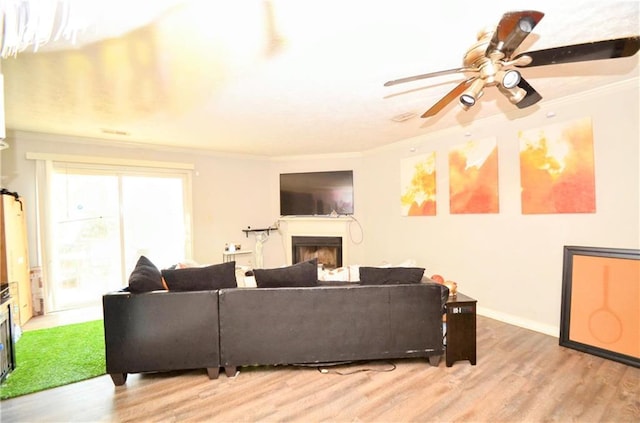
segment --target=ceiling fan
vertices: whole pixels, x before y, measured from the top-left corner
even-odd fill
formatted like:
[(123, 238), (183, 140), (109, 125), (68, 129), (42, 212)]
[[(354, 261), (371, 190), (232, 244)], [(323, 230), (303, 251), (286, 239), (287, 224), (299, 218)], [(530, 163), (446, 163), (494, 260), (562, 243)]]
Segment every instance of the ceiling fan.
[(423, 114), (422, 118), (434, 116), (456, 98), (465, 111), (473, 106), (483, 94), (485, 87), (496, 86), (517, 108), (525, 108), (533, 105), (543, 98), (525, 79), (516, 68), (520, 68), (625, 57), (632, 56), (640, 49), (640, 36), (635, 36), (564, 46), (512, 55), (543, 17), (544, 13), (532, 10), (506, 12), (496, 28), (486, 29), (479, 32), (477, 42), (469, 48), (464, 57), (462, 67), (402, 78), (386, 82), (383, 86), (388, 86), (450, 74), (460, 73), (473, 75), (461, 82)]

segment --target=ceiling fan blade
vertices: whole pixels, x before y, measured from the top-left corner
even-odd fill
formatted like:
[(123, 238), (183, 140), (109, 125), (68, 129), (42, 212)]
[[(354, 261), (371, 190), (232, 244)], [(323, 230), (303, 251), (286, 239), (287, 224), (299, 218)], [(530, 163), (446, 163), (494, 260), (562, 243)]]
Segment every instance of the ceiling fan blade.
[(471, 84), (478, 77), (473, 77), (463, 81), (459, 84), (443, 97), (429, 109), (421, 115), (421, 118), (432, 117), (445, 107), (452, 101), (460, 96)]
[(479, 69), (471, 68), (455, 68), (446, 70), (429, 73), (388, 81), (383, 86), (390, 86), (399, 84), (428, 78), (433, 77), (446, 75), (465, 72), (470, 71), (476, 71)]
[(518, 108), (522, 109), (533, 105), (542, 99), (542, 96), (530, 85), (522, 77), (518, 83), (518, 87), (525, 90), (526, 94), (522, 100), (515, 104)]
[[(515, 66), (520, 67), (529, 67), (598, 60), (626, 57), (635, 55), (640, 48), (640, 36), (629, 37), (607, 40), (565, 46), (523, 53), (516, 56), (513, 61), (523, 58), (523, 64), (516, 63)], [(524, 56), (531, 58), (531, 62), (526, 64)]]
[(537, 24), (543, 18), (544, 13), (533, 10), (508, 12), (503, 15), (494, 33), (491, 41), (486, 51), (487, 56), (496, 50), (502, 52), (505, 58), (509, 58), (531, 32)]

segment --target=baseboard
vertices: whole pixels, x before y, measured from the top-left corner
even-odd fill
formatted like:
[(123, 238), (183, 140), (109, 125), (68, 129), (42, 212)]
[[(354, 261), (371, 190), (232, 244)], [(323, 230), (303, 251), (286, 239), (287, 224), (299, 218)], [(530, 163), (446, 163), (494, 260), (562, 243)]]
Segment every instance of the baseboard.
[(486, 317), (527, 329), (535, 331), (558, 338), (559, 336), (559, 327), (557, 326), (541, 324), (541, 323), (509, 314), (481, 307), (477, 307), (477, 314)]

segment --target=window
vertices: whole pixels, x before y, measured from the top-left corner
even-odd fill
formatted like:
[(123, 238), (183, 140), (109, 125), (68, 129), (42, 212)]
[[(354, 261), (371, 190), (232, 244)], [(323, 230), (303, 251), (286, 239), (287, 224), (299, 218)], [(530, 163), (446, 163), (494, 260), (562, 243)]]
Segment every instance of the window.
[(47, 312), (74, 308), (99, 303), (103, 294), (126, 287), (129, 275), (141, 254), (145, 255), (161, 269), (191, 256), (190, 203), (190, 171), (181, 170), (85, 164), (51, 161), (45, 180), (49, 195), (39, 197), (45, 207), (40, 216), (48, 216), (42, 220), (42, 248), (46, 288)]

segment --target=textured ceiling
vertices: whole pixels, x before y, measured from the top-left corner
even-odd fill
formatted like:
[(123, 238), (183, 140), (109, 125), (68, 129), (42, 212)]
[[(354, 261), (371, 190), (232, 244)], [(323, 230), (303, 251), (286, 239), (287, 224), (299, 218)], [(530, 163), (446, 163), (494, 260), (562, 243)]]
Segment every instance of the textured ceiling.
[[(58, 41), (37, 52), (24, 52), (1, 62), (5, 80), (6, 123), (9, 129), (84, 136), (212, 150), (219, 152), (275, 156), (357, 152), (496, 114), (514, 113), (518, 110), (492, 87), (472, 110), (465, 112), (454, 102), (432, 119), (411, 118), (397, 123), (391, 118), (408, 112), (420, 115), (464, 77), (451, 75), (390, 87), (382, 87), (387, 80), (462, 66), (463, 53), (476, 41), (476, 33), (486, 26), (495, 25), (506, 10), (537, 9), (546, 15), (521, 47), (524, 51), (639, 34), (639, 2), (490, 1), (482, 2), (451, 0), (444, 2), (389, 0), (364, 1), (344, 0), (298, 0), (160, 1), (149, 7), (149, 2), (123, 0), (96, 3), (93, 23), (74, 45)], [(526, 69), (521, 72), (544, 98), (537, 106), (518, 112), (522, 116), (544, 107), (545, 102), (618, 81), (638, 78), (638, 55), (631, 58)]]

